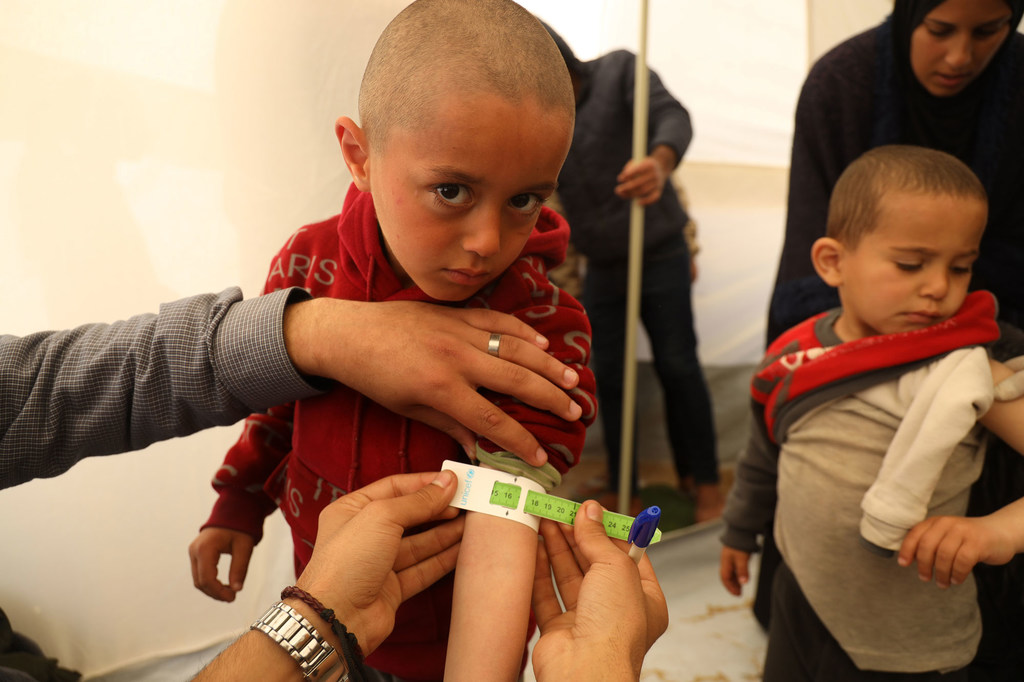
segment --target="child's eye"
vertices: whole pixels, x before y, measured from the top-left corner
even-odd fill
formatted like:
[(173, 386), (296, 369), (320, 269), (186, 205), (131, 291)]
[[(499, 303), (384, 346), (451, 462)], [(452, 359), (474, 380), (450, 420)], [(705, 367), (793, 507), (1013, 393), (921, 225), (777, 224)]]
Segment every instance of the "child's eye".
[(453, 183), (446, 183), (435, 186), (434, 191), (435, 195), (448, 204), (459, 205), (467, 203), (470, 199), (469, 191), (465, 186)]
[(517, 210), (524, 213), (530, 213), (540, 206), (543, 201), (538, 195), (528, 193), (517, 195), (511, 198), (509, 203)]
[(910, 272), (920, 270), (923, 264), (920, 263), (896, 262), (897, 268), (901, 270)]
[(954, 274), (961, 275), (967, 275), (971, 274), (972, 270), (972, 266), (952, 266), (951, 269)]

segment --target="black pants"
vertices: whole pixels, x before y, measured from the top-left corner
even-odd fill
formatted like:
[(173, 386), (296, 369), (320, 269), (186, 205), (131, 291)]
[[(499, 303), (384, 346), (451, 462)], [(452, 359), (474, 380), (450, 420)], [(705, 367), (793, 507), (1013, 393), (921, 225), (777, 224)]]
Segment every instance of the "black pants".
[[(691, 474), (698, 484), (718, 483), (719, 479), (716, 436), (710, 396), (697, 352), (697, 339), (694, 327), (689, 276), (690, 258), (680, 232), (677, 246), (667, 245), (664, 254), (644, 258), (639, 315), (651, 341), (655, 369), (664, 397), (665, 421), (677, 475), (681, 480)], [(618, 491), (621, 456), (625, 327), (628, 281), (628, 264), (597, 264), (590, 262), (584, 285), (584, 303), (593, 328), (592, 367), (597, 383), (599, 410), (607, 455), (609, 490)], [(633, 493), (637, 491), (637, 458), (633, 458)]]
[(896, 682), (968, 682), (967, 668), (943, 674), (937, 672), (913, 673), (897, 673), (859, 670), (835, 640), (810, 606), (791, 571), (783, 561), (775, 569), (772, 590), (772, 607), (768, 646), (763, 681), (768, 682), (858, 682), (863, 681)]

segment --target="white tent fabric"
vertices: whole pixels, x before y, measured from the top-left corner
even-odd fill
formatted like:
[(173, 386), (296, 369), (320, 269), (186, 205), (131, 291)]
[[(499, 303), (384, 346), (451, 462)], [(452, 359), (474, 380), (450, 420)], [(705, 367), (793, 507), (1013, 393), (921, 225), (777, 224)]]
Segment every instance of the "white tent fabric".
[[(318, 0), (296, 4), (263, 0), (182, 0), (167, 4), (114, 0), (68, 3), (57, 0), (9, 0), (0, 4), (0, 278), (3, 332), (16, 334), (115, 319), (156, 308), (163, 301), (240, 284), (250, 297), (258, 293), (270, 259), (294, 228), (338, 211), (348, 180), (332, 133), (336, 116), (356, 113), (356, 94), (364, 62), (378, 33), (406, 0)], [(208, 481), (239, 429), (233, 426), (154, 446), (144, 454), (88, 461), (58, 479), (32, 482), (0, 493), (0, 605), (19, 629), (65, 665), (93, 674), (157, 655), (195, 649), (239, 632), (291, 579), (290, 539), (276, 516), (256, 553), (242, 597), (230, 606), (213, 602), (192, 588), (186, 549), (213, 500)], [(752, 363), (760, 351), (765, 304), (781, 236), (792, 111), (809, 56), (879, 20), (888, 10), (887, 0), (715, 0), (656, 0), (651, 3), (649, 62), (692, 112), (697, 137), (679, 174), (700, 227), (700, 277), (695, 294), (702, 358), (712, 364)], [(634, 3), (588, 0), (523, 2), (562, 33), (584, 59), (633, 42)]]

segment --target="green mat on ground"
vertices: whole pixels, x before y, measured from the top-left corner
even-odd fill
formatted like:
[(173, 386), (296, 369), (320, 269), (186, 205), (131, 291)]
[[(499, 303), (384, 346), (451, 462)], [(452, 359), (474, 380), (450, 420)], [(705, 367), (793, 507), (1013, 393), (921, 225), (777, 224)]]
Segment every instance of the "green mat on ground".
[(657, 505), (661, 511), (661, 519), (658, 527), (664, 533), (695, 524), (694, 512), (695, 508), (694, 501), (691, 497), (682, 493), (673, 486), (662, 484), (643, 487), (640, 491), (640, 497), (644, 508)]

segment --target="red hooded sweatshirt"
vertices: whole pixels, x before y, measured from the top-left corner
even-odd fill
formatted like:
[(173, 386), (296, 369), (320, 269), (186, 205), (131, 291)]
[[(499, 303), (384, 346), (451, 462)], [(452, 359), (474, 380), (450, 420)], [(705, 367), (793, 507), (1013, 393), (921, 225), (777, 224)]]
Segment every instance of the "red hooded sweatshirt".
[[(348, 387), (336, 384), (328, 393), (250, 416), (237, 443), (230, 450), (212, 482), (219, 496), (205, 525), (234, 529), (261, 538), (263, 519), (278, 506), (292, 529), (297, 576), (311, 557), (320, 511), (336, 497), (395, 473), (437, 471), (445, 459), (467, 461), (461, 447), (444, 433), (391, 412)], [(549, 354), (576, 369), (581, 379), (572, 396), (585, 409), (582, 419), (571, 423), (502, 395), (484, 393), (530, 431), (547, 450), (549, 460), (562, 474), (579, 461), (586, 429), (596, 415), (595, 381), (587, 366), (592, 331), (581, 304), (549, 282), (546, 271), (563, 261), (570, 231), (565, 220), (545, 207), (519, 258), (502, 275), (459, 306), (488, 308), (516, 315), (550, 340)], [(416, 300), (443, 304), (426, 296), (417, 286), (403, 287), (384, 254), (372, 197), (351, 185), (341, 215), (297, 230), (274, 259), (263, 293), (294, 286), (306, 288), (313, 296), (365, 301)], [(375, 668), (412, 680), (442, 679), (452, 602), (451, 575), (400, 606), (393, 632), (366, 661)], [(497, 449), (491, 442), (480, 443), (491, 452)]]

